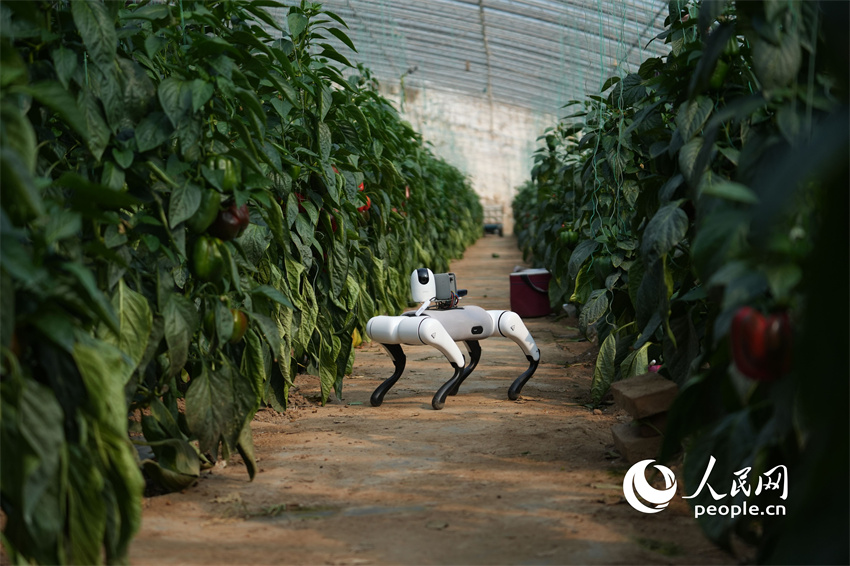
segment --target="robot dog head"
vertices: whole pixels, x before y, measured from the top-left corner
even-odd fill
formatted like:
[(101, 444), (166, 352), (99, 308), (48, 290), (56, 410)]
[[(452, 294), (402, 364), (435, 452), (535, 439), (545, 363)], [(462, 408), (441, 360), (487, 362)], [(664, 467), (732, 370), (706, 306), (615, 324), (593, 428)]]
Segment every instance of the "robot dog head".
[(466, 294), (465, 290), (458, 291), (456, 283), (456, 277), (454, 273), (444, 273), (434, 274), (430, 269), (424, 268), (420, 268), (412, 272), (410, 280), (412, 297), (415, 302), (420, 303), (427, 301), (435, 301), (439, 304), (447, 302), (456, 307), (458, 298)]
[(436, 296), (436, 286), (435, 277), (432, 271), (427, 268), (420, 268), (413, 271), (410, 278), (410, 284), (412, 297), (415, 302), (420, 303), (434, 299)]

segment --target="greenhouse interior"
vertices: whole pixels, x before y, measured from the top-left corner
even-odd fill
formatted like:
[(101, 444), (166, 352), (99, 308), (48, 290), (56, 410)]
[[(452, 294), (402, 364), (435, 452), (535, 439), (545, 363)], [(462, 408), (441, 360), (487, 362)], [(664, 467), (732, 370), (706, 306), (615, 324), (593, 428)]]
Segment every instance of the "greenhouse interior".
[(0, 564), (849, 564), (850, 560), (849, 228), (850, 148), (850, 3), (834, 0), (7, 0), (0, 7)]

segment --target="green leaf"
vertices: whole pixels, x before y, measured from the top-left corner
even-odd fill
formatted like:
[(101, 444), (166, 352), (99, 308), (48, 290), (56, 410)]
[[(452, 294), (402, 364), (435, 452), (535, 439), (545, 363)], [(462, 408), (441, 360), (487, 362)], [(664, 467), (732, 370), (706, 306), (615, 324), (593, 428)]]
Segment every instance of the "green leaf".
[(40, 103), (54, 112), (85, 140), (90, 137), (85, 119), (87, 114), (83, 113), (74, 98), (58, 81), (42, 81), (31, 85), (13, 88), (17, 91), (23, 92), (31, 96)]
[(177, 375), (184, 366), (188, 358), (189, 348), (191, 344), (193, 335), (198, 325), (198, 315), (196, 307), (189, 299), (177, 294), (170, 294), (163, 310), (165, 338), (169, 349), (168, 353), (170, 362), (169, 371), (170, 376)]
[(178, 224), (190, 218), (199, 208), (203, 196), (200, 187), (190, 182), (186, 182), (176, 188), (171, 192), (169, 206), (169, 219), (170, 227), (173, 228)]
[(604, 396), (608, 391), (613, 380), (616, 372), (615, 360), (617, 347), (616, 342), (616, 335), (612, 332), (606, 337), (601, 346), (597, 357), (591, 384), (591, 397), (593, 405), (598, 405)]
[(106, 505), (103, 495), (105, 484), (104, 479), (97, 466), (97, 462), (92, 460), (91, 455), (78, 445), (72, 445), (67, 448), (68, 460), (67, 480), (68, 484), (68, 523), (70, 543), (70, 557), (72, 563), (85, 564), (99, 564), (102, 542), (106, 529)]
[(252, 431), (250, 425), (246, 423), (241, 432), (238, 440), (237, 449), (244, 462), (250, 479), (253, 480), (258, 470), (256, 459), (254, 455), (254, 448), (252, 435)]
[(755, 39), (752, 45), (752, 63), (755, 74), (765, 89), (773, 89), (786, 86), (797, 78), (802, 62), (802, 50), (797, 30), (792, 26), (788, 26), (780, 36), (778, 46), (762, 38)]
[(305, 214), (297, 214), (295, 221), (295, 225), (296, 231), (303, 241), (308, 242), (312, 239), (314, 232), (314, 227)]
[(52, 50), (51, 55), (57, 75), (64, 88), (68, 88), (70, 80), (77, 68), (78, 64), (77, 54), (72, 50), (62, 47)]
[(683, 142), (687, 143), (702, 129), (710, 115), (714, 107), (712, 99), (706, 96), (699, 95), (695, 99), (686, 101), (680, 106), (676, 119), (676, 123)]
[(129, 442), (126, 431), (122, 434), (101, 433), (101, 441), (107, 452), (109, 460), (104, 470), (105, 476), (111, 488), (107, 492), (112, 500), (122, 502), (109, 506), (107, 524), (112, 527), (107, 529), (104, 543), (106, 556), (106, 562), (111, 564), (125, 562), (129, 543), (140, 527), (142, 506), (145, 483), (138, 466), (138, 454)]
[(667, 253), (685, 237), (688, 227), (688, 218), (685, 212), (679, 208), (681, 201), (674, 201), (660, 208), (648, 223), (644, 231), (641, 249), (644, 260), (647, 264), (652, 264)]
[(620, 371), (621, 379), (625, 379), (647, 373), (648, 369), (648, 351), (649, 345), (648, 343), (630, 353), (620, 365)]
[(297, 261), (290, 255), (286, 253), (285, 262), (286, 277), (290, 290), (290, 297), (297, 297), (301, 295), (300, 286), (301, 288), (301, 276), (305, 271), (305, 266)]
[(580, 269), (576, 278), (576, 282), (574, 291), (570, 297), (569, 301), (572, 303), (583, 304), (587, 301), (592, 291), (592, 287), (594, 279), (594, 275), (592, 270), (589, 265), (583, 265)]
[(65, 270), (74, 276), (79, 285), (75, 288), (79, 291), (80, 296), (86, 303), (108, 327), (116, 333), (120, 332), (116, 315), (110, 304), (98, 286), (93, 274), (90, 270), (81, 263), (73, 262), (67, 262), (62, 265)]
[(618, 76), (611, 76), (604, 82), (599, 92), (603, 93), (608, 90), (612, 86), (619, 83), (622, 79)]
[(580, 268), (585, 262), (599, 246), (599, 242), (592, 240), (582, 240), (573, 251), (568, 262), (568, 274), (571, 279), (576, 279)]
[(124, 170), (117, 166), (115, 163), (109, 161), (104, 164), (101, 177), (101, 184), (113, 190), (118, 191), (122, 190), (124, 186), (126, 176)]
[(691, 365), (699, 352), (699, 336), (693, 321), (691, 312), (695, 307), (688, 308), (685, 304), (679, 303), (674, 306), (668, 325), (668, 331), (664, 336), (662, 343), (665, 367), (675, 382), (681, 386), (688, 380), (691, 374)]
[(196, 79), (191, 82), (192, 111), (196, 112), (204, 106), (212, 97), (214, 93), (214, 85), (208, 82), (200, 79)]
[(74, 22), (81, 36), (89, 54), (94, 63), (102, 68), (108, 68), (114, 61), (118, 44), (118, 40), (115, 28), (115, 23), (103, 2), (74, 0), (71, 4), (71, 11)]
[(129, 288), (121, 279), (111, 301), (112, 306), (118, 317), (118, 333), (113, 332), (104, 326), (99, 329), (99, 334), (105, 342), (117, 347), (128, 356), (132, 363), (132, 369), (136, 369), (146, 350), (153, 323), (153, 316), (147, 301), (144, 296)]
[(222, 301), (216, 300), (214, 303), (214, 312), (215, 332), (220, 344), (223, 344), (229, 341), (233, 334), (234, 322), (234, 317), (229, 307)]
[(303, 285), (301, 309), (301, 322), (299, 330), (299, 342), (303, 345), (309, 344), (311, 336), (316, 328), (319, 307), (315, 292), (312, 286), (308, 281), (304, 281)]
[(156, 87), (141, 65), (129, 59), (120, 57), (115, 72), (115, 80), (119, 89), (115, 101), (109, 104), (117, 104), (118, 108), (107, 110), (107, 115), (115, 128), (132, 127), (139, 120), (147, 115), (151, 103), (156, 93)]
[(646, 97), (646, 88), (643, 84), (643, 79), (639, 74), (633, 73), (626, 76), (621, 82), (617, 83), (609, 98), (611, 105), (618, 108), (626, 108), (634, 105)]
[(300, 13), (292, 12), (287, 17), (287, 22), (290, 33), (293, 39), (296, 39), (303, 33), (307, 26), (309, 21), (307, 17)]
[(659, 260), (647, 267), (640, 281), (636, 299), (633, 304), (635, 305), (636, 319), (639, 328), (644, 328), (654, 316), (666, 317), (667, 309), (667, 300), (669, 296), (669, 290), (666, 279), (666, 269), (664, 261)]
[(356, 53), (357, 51), (353, 43), (347, 35), (343, 31), (338, 28), (332, 27), (327, 28), (328, 33), (329, 32), (333, 35), (353, 51)]
[(165, 39), (156, 35), (146, 35), (144, 42), (145, 54), (152, 60), (158, 52), (170, 43)]
[(325, 43), (321, 43), (320, 45), (323, 49), (319, 56), (327, 58), (339, 63), (347, 67), (354, 67), (348, 59), (337, 51), (334, 47), (329, 44)]
[(174, 127), (178, 128), (183, 118), (190, 115), (193, 111), (193, 95), (192, 83), (169, 77), (162, 81), (157, 90), (158, 97), (163, 110)]
[(608, 295), (606, 289), (597, 289), (592, 291), (583, 306), (579, 318), (579, 326), (582, 332), (586, 334), (588, 328), (594, 324), (605, 315), (608, 309), (609, 303)]
[(346, 279), (346, 291), (344, 295), (345, 307), (347, 311), (352, 311), (357, 303), (360, 292), (360, 286), (351, 274), (351, 271)]
[(131, 149), (121, 150), (113, 147), (112, 152), (111, 152), (114, 160), (120, 167), (126, 170), (132, 165), (134, 158), (134, 153)]
[(260, 329), (263, 336), (271, 349), (275, 354), (280, 351), (280, 338), (277, 325), (272, 319), (264, 315), (254, 312), (247, 311), (246, 313), (248, 317), (256, 322)]
[(319, 370), (321, 387), (322, 403), (324, 404), (330, 396), (331, 391), (334, 389), (337, 373), (337, 355), (341, 347), (340, 339), (334, 335), (329, 342), (324, 340), (320, 354)]
[(254, 119), (252, 122), (255, 132), (259, 138), (264, 137), (263, 132), (266, 125), (266, 114), (256, 93), (250, 90), (244, 89), (236, 89), (235, 94), (243, 106), (244, 112), (250, 112)]
[(241, 293), (241, 286), (242, 282), (238, 266), (231, 252), (232, 245), (228, 245), (226, 242), (219, 247), (224, 262), (225, 274), (226, 279), (229, 275), (229, 280), (236, 292)]
[(245, 336), (245, 348), (243, 352), (240, 370), (244, 375), (252, 384), (257, 398), (263, 397), (264, 383), (268, 380), (266, 360), (266, 349), (258, 333), (249, 328)]
[(349, 255), (344, 245), (332, 239), (330, 245), (332, 249), (329, 257), (331, 261), (330, 269), (332, 297), (341, 298), (346, 287), (349, 268)]
[(321, 121), (318, 126), (318, 139), (320, 155), (323, 161), (327, 161), (329, 158), (332, 146), (332, 136), (331, 131), (327, 124)]
[(150, 414), (143, 414), (141, 419), (142, 425), (142, 431), (146, 440), (150, 442), (154, 442), (171, 438), (183, 438), (182, 433), (174, 416), (160, 399), (154, 398), (149, 403)]
[(782, 301), (789, 297), (792, 291), (802, 279), (803, 275), (803, 271), (799, 266), (792, 263), (784, 263), (770, 266), (764, 268), (772, 296), (779, 301)]
[(116, 191), (99, 184), (90, 182), (76, 173), (67, 172), (54, 182), (56, 186), (71, 189), (70, 201), (72, 209), (81, 211), (85, 213), (94, 210), (116, 210), (141, 205), (141, 201), (127, 192)]
[(18, 152), (12, 151), (4, 147), (0, 149), (0, 182), (3, 188), (0, 194), (4, 213), (10, 213), (12, 218), (24, 221), (41, 216), (45, 213), (44, 205), (32, 174)]
[(710, 184), (703, 188), (702, 194), (719, 198), (731, 201), (749, 204), (754, 204), (758, 202), (758, 197), (751, 189), (742, 184), (729, 181), (720, 181), (722, 182)]
[(200, 461), (196, 449), (190, 444), (182, 439), (173, 438), (149, 443), (154, 449), (157, 456), (157, 461), (145, 460), (141, 463), (146, 474), (153, 478), (155, 482), (170, 492), (180, 491), (190, 486), (197, 481), (200, 475)]
[(211, 370), (205, 367), (201, 374), (193, 378), (186, 394), (186, 417), (190, 430), (198, 439), (201, 453), (209, 453), (216, 459), (219, 452), (219, 443), (223, 440), (228, 449), (235, 448), (246, 420), (257, 400), (251, 382), (240, 375), (227, 365)]
[(140, 20), (154, 21), (166, 18), (170, 16), (170, 7), (165, 4), (148, 4), (123, 13), (120, 16), (122, 20)]
[[(63, 528), (61, 514), (64, 487), (62, 483), (62, 458), (65, 444), (63, 411), (57, 399), (55, 392), (31, 379), (26, 379), (19, 388), (6, 381), (0, 384), (3, 404), (2, 419), (2, 438), (5, 449), (18, 456), (14, 458), (5, 457), (0, 460), (3, 481), (4, 497), (14, 502), (21, 521), (55, 537)], [(10, 437), (15, 438), (16, 442), (10, 442)]]
[[(705, 171), (704, 162), (698, 164), (698, 159), (704, 148), (705, 140), (701, 137), (695, 137), (683, 146), (680, 149), (678, 156), (679, 168), (685, 176), (692, 187), (698, 187)], [(708, 149), (713, 152), (713, 146)]]
[(21, 109), (11, 104), (3, 104), (0, 108), (0, 119), (3, 125), (4, 133), (3, 141), (4, 145), (3, 152), (9, 151), (11, 158), (12, 152), (16, 154), (26, 172), (27, 177), (35, 174), (38, 154), (36, 133), (30, 121)]
[(101, 422), (101, 426), (116, 433), (127, 433), (127, 409), (124, 394), (125, 381), (121, 376), (125, 375), (128, 361), (121, 350), (105, 342), (89, 338), (84, 341), (79, 341), (74, 345), (73, 357), (87, 390), (87, 403), (94, 416)]
[(167, 115), (161, 112), (153, 112), (142, 120), (139, 124), (136, 130), (136, 143), (139, 151), (143, 153), (156, 148), (168, 141), (173, 131), (173, 127)]
[(358, 131), (362, 137), (362, 139), (371, 139), (372, 135), (369, 121), (358, 106), (351, 106), (349, 109), (353, 115), (358, 127)]
[(748, 214), (742, 210), (719, 210), (705, 216), (697, 227), (695, 236), (692, 242), (691, 251), (693, 262), (697, 272), (702, 280), (708, 280), (712, 274), (724, 265), (742, 249), (745, 245), (750, 219)]
[(286, 296), (277, 289), (268, 285), (261, 285), (256, 287), (249, 292), (252, 294), (257, 294), (262, 295), (290, 309), (296, 310), (296, 308)]

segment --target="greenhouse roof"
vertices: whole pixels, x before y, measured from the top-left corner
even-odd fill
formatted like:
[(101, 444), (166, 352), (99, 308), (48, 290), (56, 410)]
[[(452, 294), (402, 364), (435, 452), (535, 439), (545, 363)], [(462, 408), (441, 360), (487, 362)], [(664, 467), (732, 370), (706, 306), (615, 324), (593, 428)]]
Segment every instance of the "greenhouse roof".
[[(661, 40), (650, 42), (662, 29), (668, 9), (665, 1), (633, 0), (323, 0), (324, 7), (342, 17), (350, 28), (347, 32), (359, 51), (355, 53), (331, 36), (331, 43), (345, 56), (370, 68), (379, 82), (428, 89), (455, 92), (527, 108), (537, 112), (556, 114), (565, 103), (597, 91), (608, 77), (633, 72), (645, 57), (667, 53)], [(285, 10), (272, 10), (285, 29)]]

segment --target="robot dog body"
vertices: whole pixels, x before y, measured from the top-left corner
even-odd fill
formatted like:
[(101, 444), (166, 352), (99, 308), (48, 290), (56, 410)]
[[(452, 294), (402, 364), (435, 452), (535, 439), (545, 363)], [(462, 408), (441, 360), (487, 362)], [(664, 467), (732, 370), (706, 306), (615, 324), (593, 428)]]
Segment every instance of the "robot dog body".
[[(369, 337), (382, 346), (392, 359), (395, 367), (393, 375), (382, 383), (371, 396), (371, 404), (376, 407), (382, 404), (384, 396), (402, 375), (407, 360), (400, 345), (428, 345), (434, 347), (444, 355), (454, 369), (454, 374), (435, 394), (431, 405), (436, 409), (442, 409), (447, 396), (456, 394), (460, 386), (476, 367), (480, 359), (481, 351), (479, 341), (492, 336), (502, 336), (510, 339), (519, 345), (530, 364), (527, 370), (514, 381), (508, 392), (509, 399), (515, 400), (523, 387), (536, 370), (540, 359), (540, 351), (520, 317), (515, 312), (500, 310), (485, 310), (476, 306), (457, 307), (457, 302), (464, 293), (454, 290), (454, 274), (435, 274), (424, 268), (412, 272), (411, 285), (413, 299), (423, 304), (417, 311), (405, 313), (399, 316), (376, 316), (368, 321), (366, 330)], [(468, 352), (468, 364), (456, 342), (463, 342)], [(432, 301), (437, 301), (437, 307), (428, 308)]]

